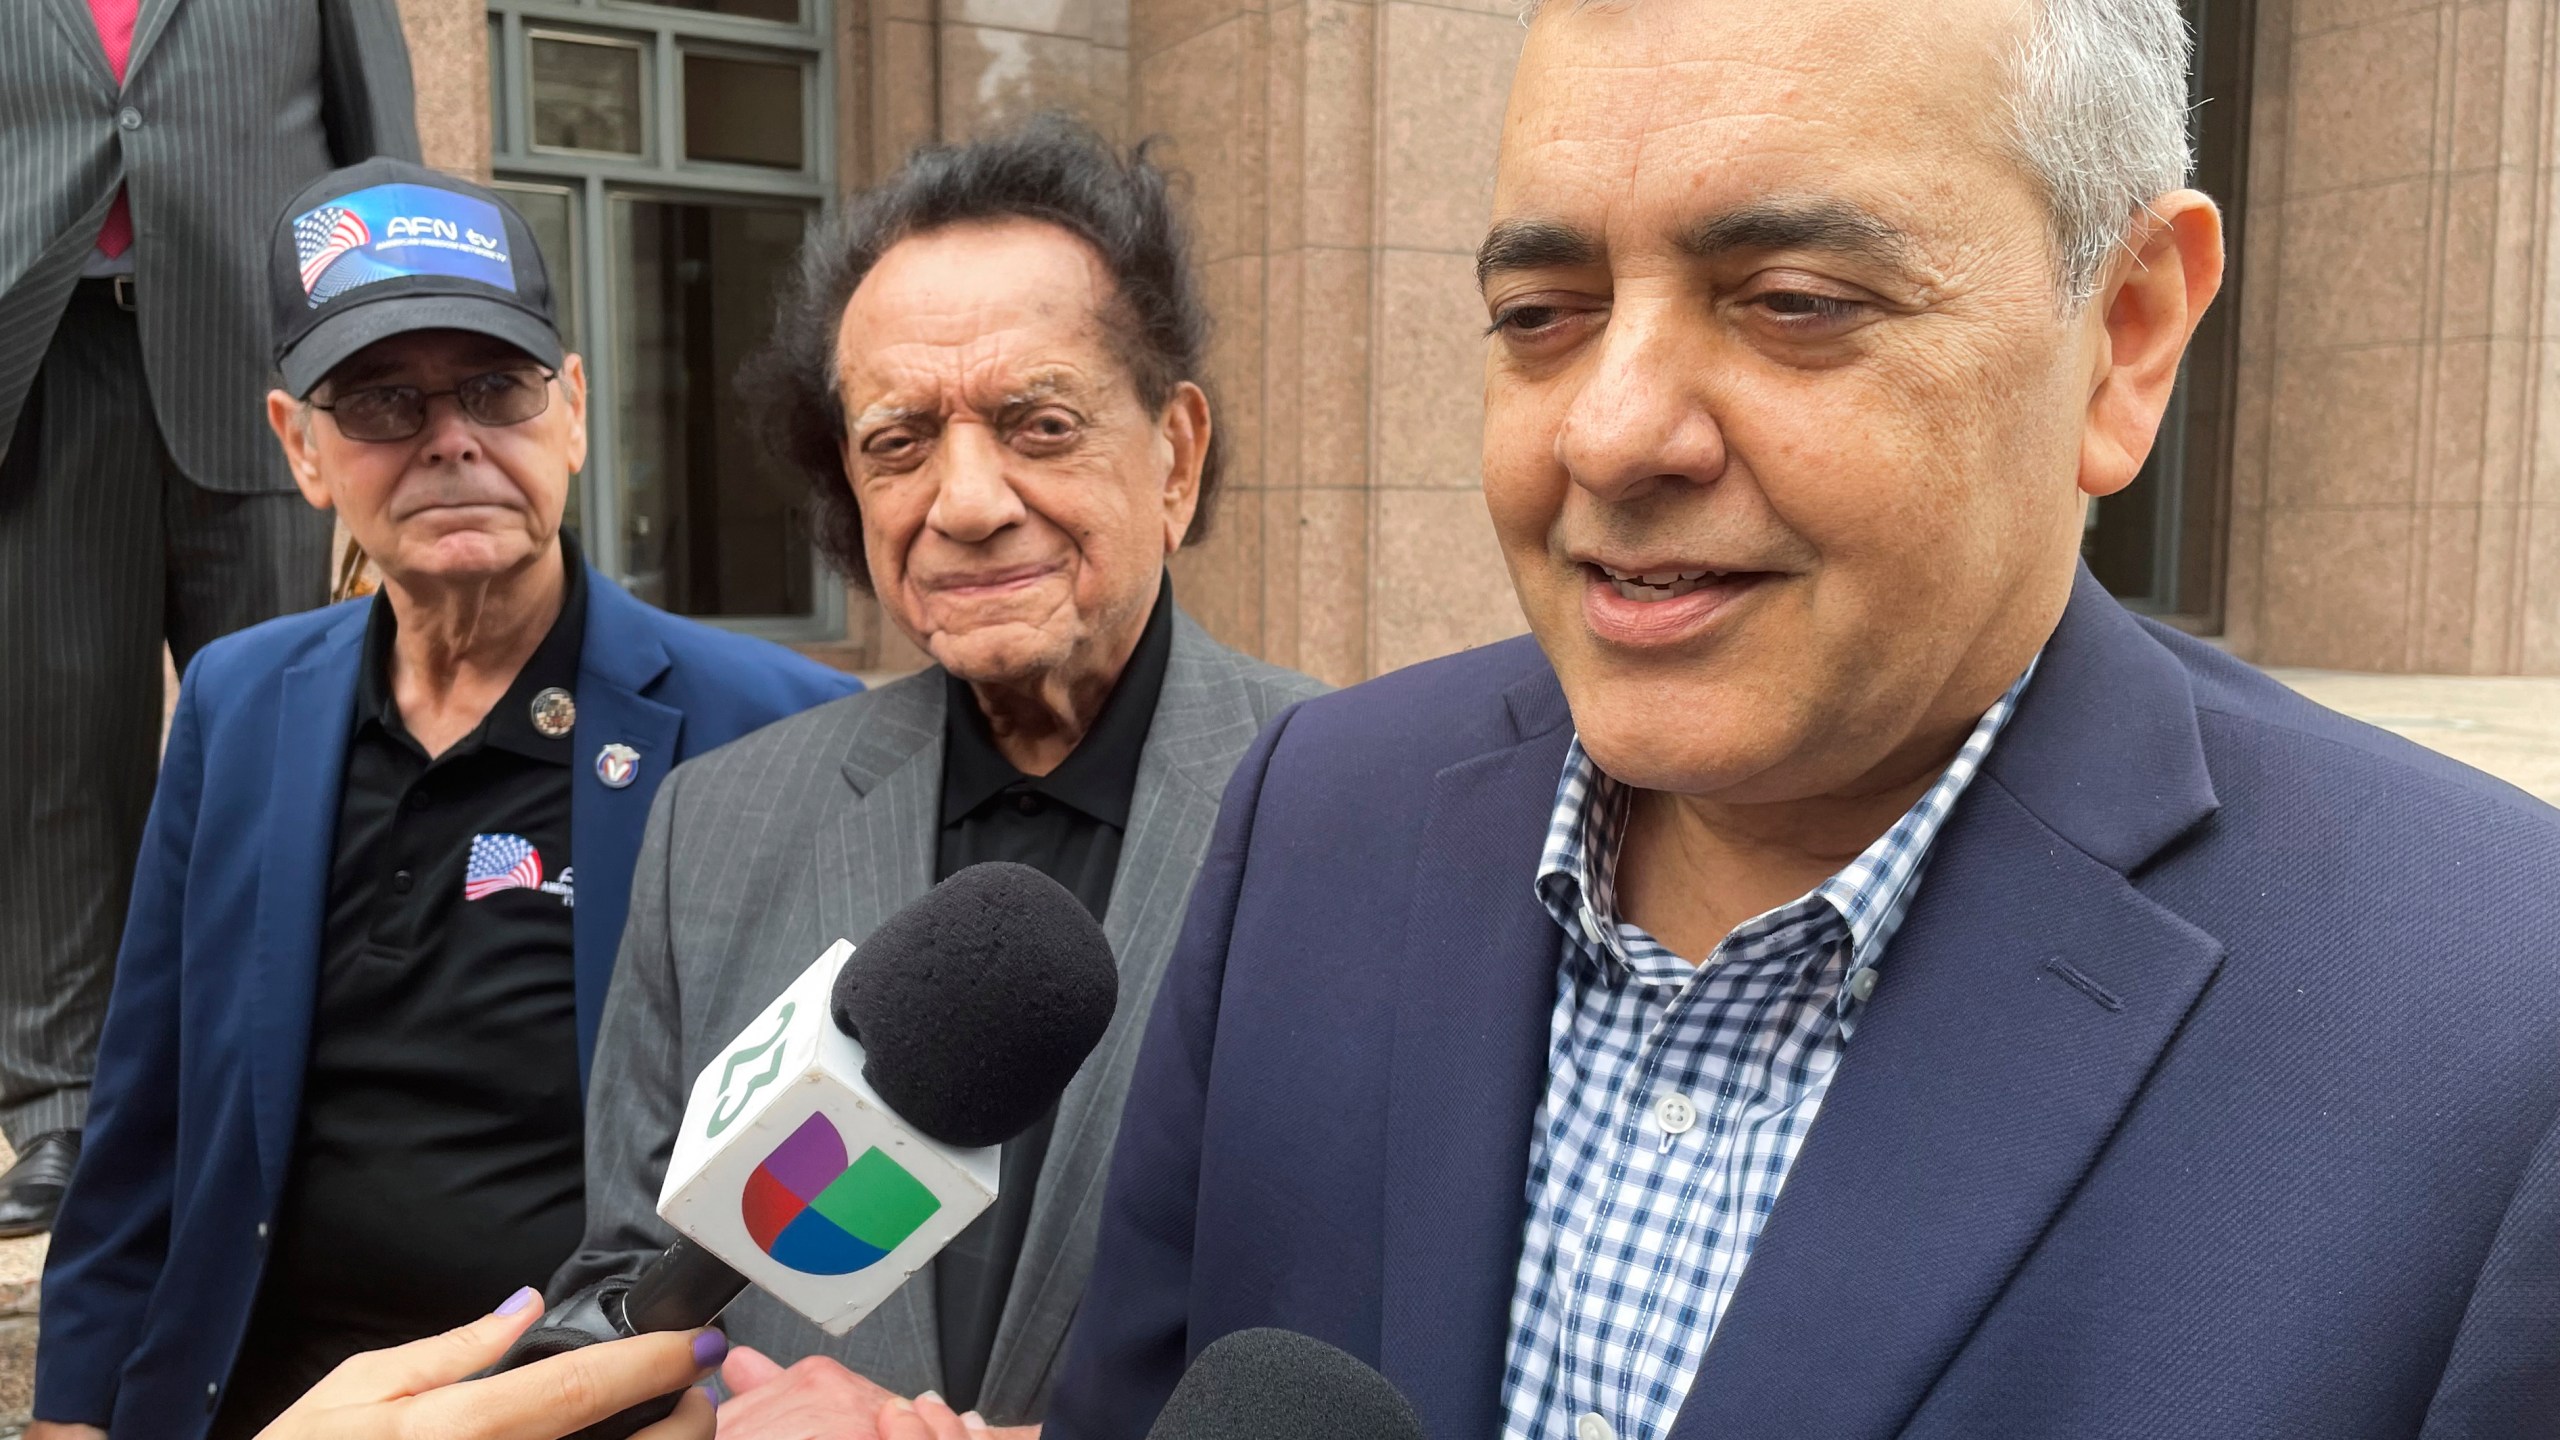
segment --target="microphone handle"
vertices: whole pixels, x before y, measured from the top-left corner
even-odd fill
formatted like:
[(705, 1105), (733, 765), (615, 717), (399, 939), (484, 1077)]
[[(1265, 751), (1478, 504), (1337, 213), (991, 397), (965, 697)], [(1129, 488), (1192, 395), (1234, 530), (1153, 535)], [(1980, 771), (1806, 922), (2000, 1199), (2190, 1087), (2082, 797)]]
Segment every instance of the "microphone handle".
[(622, 1298), (622, 1317), (626, 1334), (687, 1330), (707, 1325), (749, 1285), (748, 1279), (687, 1237), (680, 1238), (647, 1265), (633, 1281)]

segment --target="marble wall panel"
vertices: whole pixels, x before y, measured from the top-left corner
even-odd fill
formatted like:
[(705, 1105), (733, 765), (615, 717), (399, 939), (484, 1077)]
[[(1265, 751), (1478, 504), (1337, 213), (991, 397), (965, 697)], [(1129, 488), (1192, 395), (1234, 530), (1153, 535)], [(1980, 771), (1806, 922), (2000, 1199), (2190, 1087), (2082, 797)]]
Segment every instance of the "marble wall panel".
[(1381, 489), (1374, 494), (1376, 539), (1371, 645), (1373, 670), (1388, 670), (1526, 632), (1527, 628), (1500, 555), (1481, 491), (1453, 489)]
[(411, 61), (417, 120), (425, 163), (433, 167), (485, 180), (489, 176), (492, 141), (489, 124), (488, 14), (483, 0), (399, 0), (398, 9)]

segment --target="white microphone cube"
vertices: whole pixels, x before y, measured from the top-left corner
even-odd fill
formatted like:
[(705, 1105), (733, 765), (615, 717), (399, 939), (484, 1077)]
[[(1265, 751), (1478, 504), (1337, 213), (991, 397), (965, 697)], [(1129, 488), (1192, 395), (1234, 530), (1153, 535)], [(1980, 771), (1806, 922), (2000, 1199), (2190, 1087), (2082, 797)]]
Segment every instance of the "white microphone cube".
[(828, 1011), (835, 979), (855, 947), (841, 939), (773, 1001), (696, 1080), (672, 1153), (657, 1212), (670, 1225), (834, 1336), (850, 1330), (996, 1200), (1000, 1150), (951, 1148), (908, 1129), (862, 1078), (864, 1051), (835, 1026)]

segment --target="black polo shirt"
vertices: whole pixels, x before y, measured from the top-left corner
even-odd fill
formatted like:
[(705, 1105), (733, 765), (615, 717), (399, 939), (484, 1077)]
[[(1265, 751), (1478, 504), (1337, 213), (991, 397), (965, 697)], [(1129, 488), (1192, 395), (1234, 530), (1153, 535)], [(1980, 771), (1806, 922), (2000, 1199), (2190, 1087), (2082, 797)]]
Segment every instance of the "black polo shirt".
[[(1065, 760), (1047, 776), (1024, 776), (1001, 752), (968, 684), (946, 674), (945, 754), (935, 877), (938, 881), (974, 863), (1001, 860), (1029, 865), (1061, 883), (1100, 921), (1106, 916), (1140, 760), (1156, 711), (1171, 649), (1172, 605), (1168, 575), (1132, 656), (1091, 728)], [(1055, 1120), (1055, 1110), (1001, 1150), (999, 1199), (935, 1258), (936, 1298), (945, 1399), (962, 1411), (976, 1407), (998, 1326), (1020, 1254)]]
[(587, 604), (584, 565), (566, 539), (567, 589), (561, 614), (507, 692), (476, 729), (431, 761), (403, 724), (388, 679), (396, 622), (386, 597), (376, 597), (368, 624), (337, 821), (301, 1118), (259, 1297), (213, 1434), (249, 1436), (350, 1353), (430, 1335), (483, 1314), (521, 1285), (540, 1285), (577, 1245), (583, 1224), (582, 1109), (576, 1049), (570, 850), (576, 732), (546, 736), (534, 721), (534, 699), (549, 689), (575, 694)]

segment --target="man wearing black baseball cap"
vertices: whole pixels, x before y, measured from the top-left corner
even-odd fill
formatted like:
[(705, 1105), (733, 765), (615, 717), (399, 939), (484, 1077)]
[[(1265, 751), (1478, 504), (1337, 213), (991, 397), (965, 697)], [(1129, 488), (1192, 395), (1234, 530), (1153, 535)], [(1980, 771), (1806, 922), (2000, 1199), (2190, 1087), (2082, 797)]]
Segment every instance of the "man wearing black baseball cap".
[(43, 1421), (162, 1436), (250, 1436), (349, 1354), (449, 1329), (565, 1260), (581, 1233), (582, 1089), (653, 791), (678, 761), (858, 685), (778, 647), (662, 614), (587, 567), (560, 521), (586, 446), (584, 366), (561, 345), (544, 261), (521, 217), (493, 191), (406, 162), (376, 160), (328, 175), (295, 198), (276, 225), (270, 269), (280, 383), (268, 416), (304, 497), (338, 515), (384, 577), (378, 596), (260, 626), (207, 648), (182, 685), (110, 1005), (86, 1147), (52, 1241), (35, 1413)]

